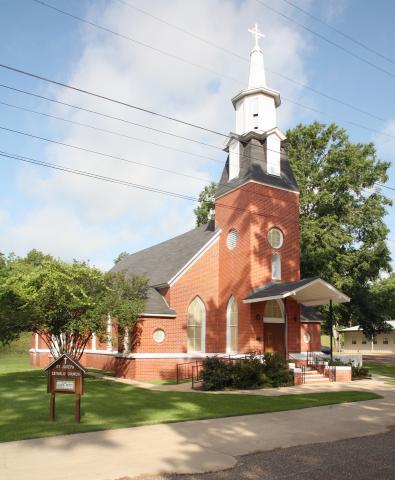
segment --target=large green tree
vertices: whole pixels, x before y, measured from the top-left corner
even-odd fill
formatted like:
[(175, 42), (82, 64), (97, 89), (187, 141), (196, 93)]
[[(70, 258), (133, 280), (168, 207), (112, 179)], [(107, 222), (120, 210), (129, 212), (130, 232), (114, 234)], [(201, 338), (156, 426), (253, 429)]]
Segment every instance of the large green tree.
[(371, 283), (378, 279), (380, 272), (390, 271), (390, 254), (386, 241), (388, 229), (384, 222), (384, 215), (391, 202), (383, 193), (378, 184), (386, 183), (389, 164), (378, 159), (374, 145), (351, 142), (346, 131), (333, 124), (325, 125), (316, 122), (310, 125), (299, 125), (287, 132), (287, 145), (288, 157), (300, 189), (301, 271), (303, 277), (318, 276), (333, 284), (352, 298), (351, 303), (336, 308), (336, 319), (339, 324), (362, 323), (365, 331), (378, 332), (386, 328), (381, 315), (372, 313), (369, 318), (361, 316), (361, 300), (369, 294)]
[(100, 339), (105, 340), (108, 315), (115, 316), (122, 327), (130, 327), (138, 320), (139, 314), (143, 311), (148, 281), (139, 277), (127, 277), (123, 272), (115, 274), (106, 274), (84, 262), (66, 263), (33, 250), (24, 258), (9, 257), (1, 271), (3, 276), (0, 291), (0, 342), (6, 343), (16, 338), (24, 331), (30, 331), (39, 334), (55, 358), (66, 352), (79, 360), (86, 346), (94, 332)]
[(196, 222), (197, 226), (203, 225), (214, 218), (215, 214), (215, 199), (214, 197), (217, 185), (215, 182), (211, 182), (203, 188), (199, 195), (199, 201), (198, 205), (194, 211), (196, 218)]
[[(384, 222), (385, 212), (392, 202), (383, 194), (379, 184), (386, 183), (389, 164), (378, 159), (374, 145), (351, 142), (346, 131), (333, 124), (326, 125), (316, 122), (309, 125), (298, 125), (287, 132), (287, 148), (289, 160), (300, 190), (301, 268), (301, 275), (305, 277), (318, 276), (333, 284), (351, 297), (352, 302), (335, 308), (336, 324), (360, 323), (368, 335), (376, 334), (386, 328), (385, 321), (386, 315), (379, 307), (378, 302), (375, 309), (366, 309), (366, 301), (378, 295), (375, 284), (381, 272), (390, 271), (390, 253), (386, 243), (386, 238), (389, 231)], [(213, 183), (201, 192), (199, 208), (195, 210), (198, 225), (208, 221), (207, 212), (214, 210), (207, 192), (209, 187), (215, 191)]]

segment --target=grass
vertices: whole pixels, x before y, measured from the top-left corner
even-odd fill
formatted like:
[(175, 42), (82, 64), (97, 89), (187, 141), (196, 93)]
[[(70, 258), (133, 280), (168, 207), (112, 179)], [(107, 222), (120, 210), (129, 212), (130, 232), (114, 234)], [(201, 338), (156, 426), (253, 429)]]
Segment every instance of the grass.
[[(164, 380), (154, 379), (152, 380), (144, 380), (144, 383), (147, 383), (157, 385), (176, 385), (178, 381), (174, 380)], [(190, 383), (191, 381), (191, 379), (184, 379), (179, 381), (179, 384)]]
[(321, 345), (324, 347), (330, 347), (330, 336), (328, 335), (322, 334), (321, 337)]
[(366, 365), (369, 370), (369, 373), (386, 376), (395, 378), (395, 365), (393, 364), (369, 364), (371, 363), (367, 364)]
[(58, 394), (56, 400), (56, 421), (53, 423), (48, 420), (49, 412), (49, 396), (46, 392), (46, 377), (42, 369), (34, 369), (28, 366), (26, 355), (16, 354), (0, 354), (0, 442), (75, 433), (153, 424), (261, 413), (273, 412), (381, 398), (374, 393), (354, 391), (293, 395), (286, 395), (275, 397), (239, 395), (238, 394), (214, 395), (202, 393), (187, 393), (152, 391), (128, 385), (90, 377), (85, 380), (85, 394), (82, 399), (82, 422), (76, 425), (73, 418), (74, 396)]

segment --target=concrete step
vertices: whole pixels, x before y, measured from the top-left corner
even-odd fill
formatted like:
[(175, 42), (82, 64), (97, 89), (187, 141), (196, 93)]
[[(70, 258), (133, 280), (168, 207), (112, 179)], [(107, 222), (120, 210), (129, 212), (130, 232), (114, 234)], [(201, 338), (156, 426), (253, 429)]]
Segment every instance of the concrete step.
[(325, 376), (318, 374), (316, 375), (312, 375), (308, 376), (306, 375), (305, 379), (305, 383), (318, 383), (329, 382), (329, 378)]

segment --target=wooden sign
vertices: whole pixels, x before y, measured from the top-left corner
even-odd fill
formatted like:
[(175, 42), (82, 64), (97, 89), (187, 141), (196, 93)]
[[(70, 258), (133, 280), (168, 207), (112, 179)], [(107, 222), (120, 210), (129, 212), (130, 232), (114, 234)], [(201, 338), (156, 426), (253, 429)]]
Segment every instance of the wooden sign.
[(52, 422), (55, 418), (55, 393), (62, 393), (75, 394), (76, 398), (75, 403), (75, 418), (78, 423), (80, 420), (80, 410), (81, 396), (84, 392), (84, 378), (85, 370), (80, 363), (67, 354), (63, 354), (53, 361), (45, 370), (47, 373), (47, 392), (51, 394), (50, 411), (50, 418)]

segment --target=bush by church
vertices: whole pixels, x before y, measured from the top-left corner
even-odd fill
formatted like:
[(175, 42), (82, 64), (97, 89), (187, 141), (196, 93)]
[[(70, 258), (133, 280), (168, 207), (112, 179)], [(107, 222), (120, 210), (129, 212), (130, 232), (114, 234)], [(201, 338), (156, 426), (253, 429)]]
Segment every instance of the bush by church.
[(203, 370), (202, 374), (204, 390), (244, 389), (267, 388), (293, 385), (293, 376), (284, 357), (278, 353), (266, 353), (262, 356), (251, 355), (244, 358), (236, 359), (216, 357), (208, 357), (203, 362)]

